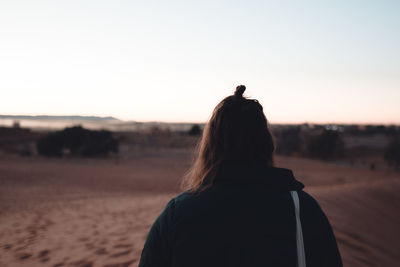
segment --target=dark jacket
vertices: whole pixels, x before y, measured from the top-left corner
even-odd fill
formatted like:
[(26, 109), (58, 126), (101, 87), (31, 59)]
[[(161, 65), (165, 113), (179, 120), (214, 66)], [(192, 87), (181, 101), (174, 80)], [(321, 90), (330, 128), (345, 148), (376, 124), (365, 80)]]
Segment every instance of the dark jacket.
[(139, 267), (220, 267), (229, 266), (252, 267), (258, 266), (262, 267), (297, 266), (296, 241), (296, 226), (294, 206), (289, 190), (297, 190), (299, 195), (301, 219), (303, 230), (307, 267), (322, 266), (342, 267), (341, 259), (333, 232), (327, 218), (316, 201), (308, 194), (302, 190), (304, 186), (295, 179), (291, 171), (287, 169), (271, 167), (259, 164), (225, 164), (221, 168), (212, 187), (196, 194), (184, 192), (171, 200), (152, 226), (143, 249)]

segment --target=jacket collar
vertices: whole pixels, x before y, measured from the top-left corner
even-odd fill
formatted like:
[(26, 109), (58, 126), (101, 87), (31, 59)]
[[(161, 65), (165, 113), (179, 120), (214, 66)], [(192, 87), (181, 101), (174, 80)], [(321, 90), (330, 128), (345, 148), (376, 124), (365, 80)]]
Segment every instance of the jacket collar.
[(224, 162), (219, 166), (214, 183), (219, 184), (231, 183), (248, 184), (259, 184), (273, 191), (283, 191), (300, 190), (304, 188), (303, 184), (295, 179), (292, 171), (288, 169), (269, 166), (267, 164), (255, 162), (244, 163), (238, 162)]

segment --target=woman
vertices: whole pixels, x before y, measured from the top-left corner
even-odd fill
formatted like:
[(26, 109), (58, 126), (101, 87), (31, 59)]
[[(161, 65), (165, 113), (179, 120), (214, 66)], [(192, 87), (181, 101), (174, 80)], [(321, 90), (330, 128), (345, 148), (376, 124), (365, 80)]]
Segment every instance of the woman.
[(302, 191), (304, 185), (295, 179), (291, 171), (287, 169), (273, 167), (274, 142), (262, 107), (258, 101), (242, 97), (246, 87), (242, 85), (237, 87), (234, 95), (225, 98), (216, 107), (205, 129), (200, 143), (198, 156), (184, 182), (187, 190), (171, 200), (152, 226), (143, 249), (139, 267), (172, 267), (273, 266), (297, 266), (296, 221), (294, 206), (290, 191), (297, 191), (300, 201), (302, 233), (304, 237), (305, 255), (307, 267), (320, 266), (343, 266), (332, 229), (327, 218), (315, 200), (308, 194)]

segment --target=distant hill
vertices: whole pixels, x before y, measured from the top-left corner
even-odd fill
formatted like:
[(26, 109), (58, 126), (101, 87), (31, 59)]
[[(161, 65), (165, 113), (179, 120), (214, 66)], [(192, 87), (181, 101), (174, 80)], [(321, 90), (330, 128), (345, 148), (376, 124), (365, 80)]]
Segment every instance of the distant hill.
[(28, 128), (38, 130), (47, 130), (62, 129), (66, 127), (70, 127), (79, 125), (88, 129), (105, 129), (113, 131), (136, 131), (151, 130), (152, 128), (167, 129), (174, 131), (186, 131), (190, 129), (194, 123), (182, 122), (183, 123), (150, 122), (124, 121), (111, 116), (102, 117), (98, 116), (91, 116), (71, 115), (63, 116), (41, 115), (34, 116), (28, 115), (0, 115), (0, 126), (15, 127), (13, 122), (18, 124), (18, 127)]
[(31, 119), (34, 120), (76, 120), (97, 121), (119, 121), (119, 119), (110, 116), (106, 117), (90, 116), (81, 116), (77, 115), (65, 116), (61, 116), (41, 115), (34, 116), (26, 115), (0, 115), (0, 119), (9, 119), (22, 120), (20, 119), (27, 120)]

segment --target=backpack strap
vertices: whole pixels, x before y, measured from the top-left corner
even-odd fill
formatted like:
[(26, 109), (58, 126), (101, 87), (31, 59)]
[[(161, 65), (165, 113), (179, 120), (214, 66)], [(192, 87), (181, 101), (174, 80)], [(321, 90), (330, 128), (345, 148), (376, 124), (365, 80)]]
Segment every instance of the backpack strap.
[(298, 195), (297, 191), (290, 191), (294, 204), (295, 209), (296, 223), (296, 237), (297, 251), (298, 267), (306, 267), (305, 251), (304, 246), (303, 236), (301, 223), (300, 218), (300, 204)]

